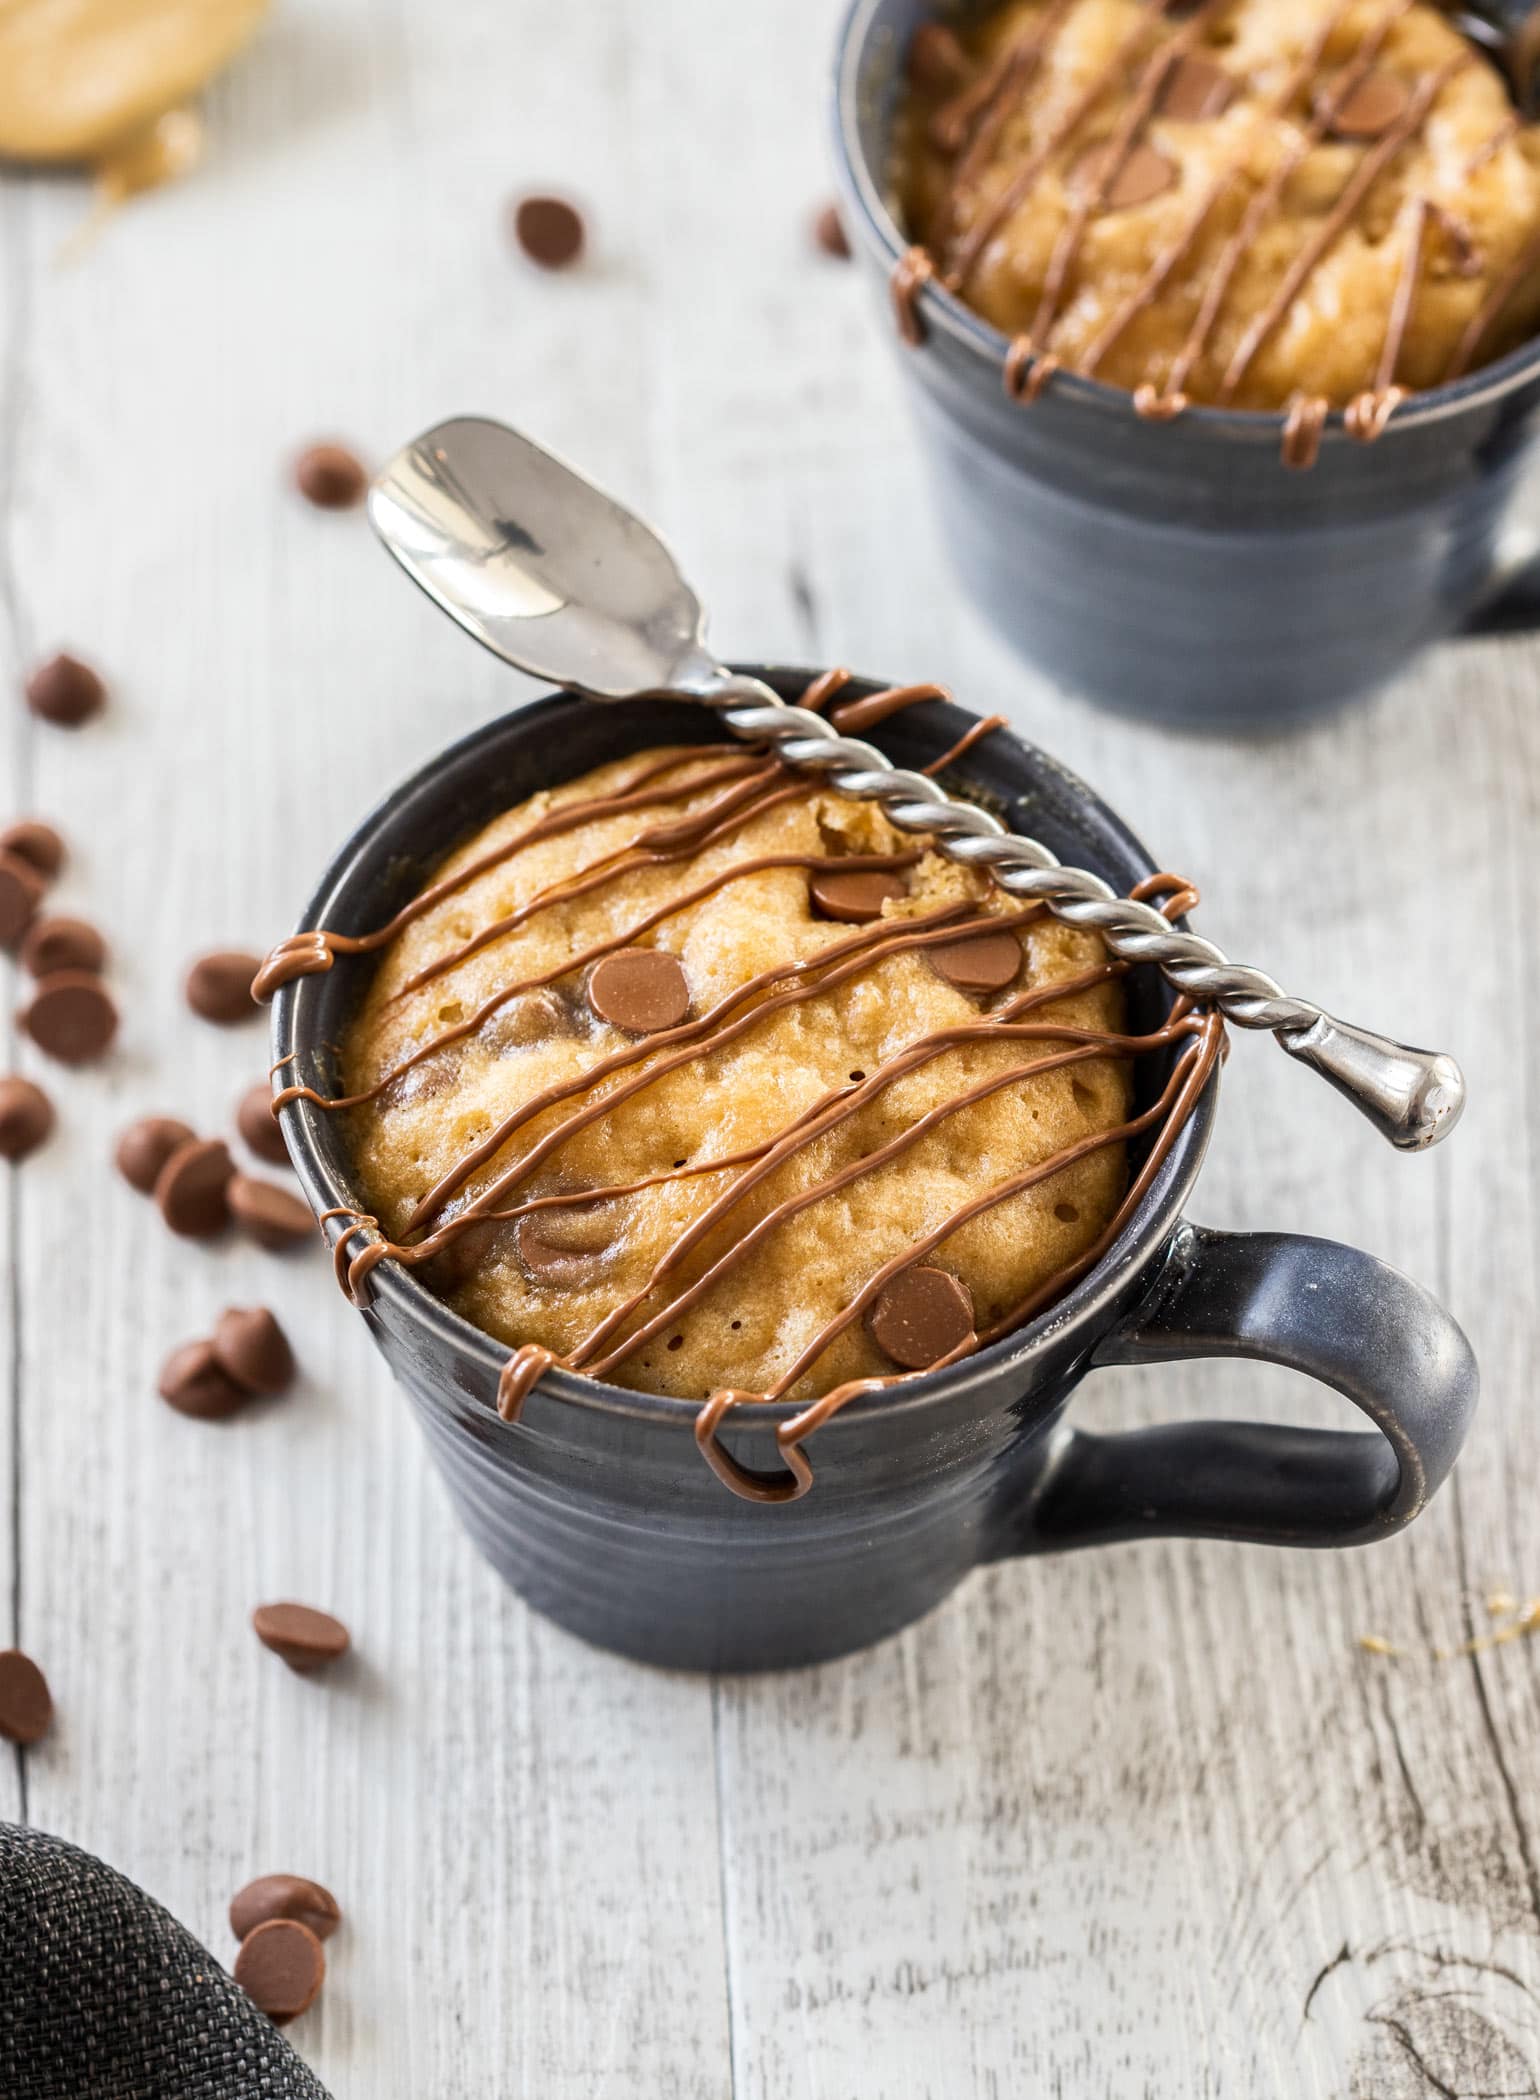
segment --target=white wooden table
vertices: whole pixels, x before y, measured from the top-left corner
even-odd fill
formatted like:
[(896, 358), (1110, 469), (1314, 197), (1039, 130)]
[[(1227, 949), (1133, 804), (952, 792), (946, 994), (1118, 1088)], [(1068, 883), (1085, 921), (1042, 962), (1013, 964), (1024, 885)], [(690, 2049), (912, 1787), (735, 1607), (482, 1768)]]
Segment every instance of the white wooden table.
[[(0, 1459), (0, 1631), (44, 1662), (60, 1713), (44, 1747), (0, 1759), (0, 1808), (96, 1849), (157, 1893), (228, 1961), (227, 1897), (257, 1870), (317, 1874), (346, 1908), (323, 2001), (293, 2036), (341, 2100), (627, 2096), (1342, 2096), (1540, 2094), (1540, 1653), (1525, 1641), (1439, 1662), (1485, 1624), (1490, 1589), (1537, 1590), (1540, 1026), (1532, 897), (1540, 851), (1540, 649), (1506, 642), (1447, 649), (1380, 703), (1286, 745), (1175, 742), (1036, 689), (957, 595), (931, 520), (887, 348), (856, 277), (810, 251), (805, 220), (827, 191), (822, 94), (835, 0), (458, 0), (282, 0), (263, 42), (211, 96), (214, 157), (195, 181), (134, 207), (73, 267), (56, 263), (85, 198), (73, 181), (0, 181), (0, 684), (63, 642), (111, 674), (111, 714), (73, 736), (7, 708), (0, 812), (54, 816), (75, 847), (61, 899), (108, 930), (126, 1025), (111, 1063), (73, 1075), (13, 1052), (56, 1096), (60, 1134), (8, 1182)], [(356, 815), (409, 767), (518, 695), (399, 579), (359, 519), (309, 512), (284, 487), (291, 448), (334, 431), (377, 458), (432, 419), (467, 407), (507, 414), (649, 510), (688, 558), (726, 650), (948, 681), (970, 706), (1001, 710), (1091, 778), (1210, 899), (1200, 922), (1222, 942), (1351, 1016), (1462, 1055), (1473, 1101), (1454, 1144), (1408, 1162), (1264, 1042), (1237, 1043), (1200, 1216), (1350, 1237), (1428, 1281), (1467, 1323), (1486, 1371), (1485, 1408), (1455, 1484), (1405, 1539), (1350, 1557), (1174, 1544), (997, 1568), (905, 1638), (811, 1675), (718, 1683), (648, 1673), (579, 1646), (508, 1597), (459, 1534), (404, 1409), (320, 1260), (177, 1244), (107, 1166), (114, 1131), (137, 1111), (181, 1105), (212, 1129), (265, 1064), (263, 1031), (202, 1028), (180, 1006), (181, 964), (205, 945), (268, 942)], [(185, 1422), (153, 1397), (161, 1356), (229, 1301), (277, 1305), (306, 1370), (293, 1401), (221, 1429)], [(1097, 1379), (1084, 1417), (1123, 1422), (1220, 1409), (1333, 1417), (1284, 1373), (1177, 1370)], [(509, 254), (500, 209), (523, 182), (565, 184), (592, 203), (595, 253), (580, 273), (545, 279)], [(354, 1628), (357, 1662), (327, 1684), (290, 1677), (247, 1631), (253, 1604), (286, 1594), (335, 1608)]]

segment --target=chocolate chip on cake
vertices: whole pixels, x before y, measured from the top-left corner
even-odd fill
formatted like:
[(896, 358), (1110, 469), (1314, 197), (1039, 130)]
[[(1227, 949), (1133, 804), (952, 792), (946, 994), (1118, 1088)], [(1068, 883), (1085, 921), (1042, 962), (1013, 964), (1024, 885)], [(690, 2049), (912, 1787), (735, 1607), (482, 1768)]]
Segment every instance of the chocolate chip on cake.
[(262, 1159), (273, 1164), (288, 1165), (288, 1153), (278, 1121), (272, 1110), (272, 1090), (269, 1081), (258, 1081), (242, 1095), (236, 1111), (236, 1123), (239, 1134), (248, 1147)]
[(613, 1227), (598, 1208), (553, 1209), (533, 1212), (520, 1219), (516, 1232), (517, 1251), (526, 1270), (537, 1280), (568, 1286), (580, 1279), (586, 1267), (602, 1255), (614, 1243)]
[(917, 27), (909, 43), (906, 59), (906, 75), (913, 86), (927, 94), (945, 94), (955, 91), (968, 77), (972, 69), (968, 54), (953, 29), (939, 21), (926, 21)]
[(323, 1611), (293, 1603), (284, 1602), (261, 1606), (253, 1614), (252, 1623), (260, 1641), (295, 1671), (302, 1675), (339, 1659), (349, 1647), (349, 1631), (338, 1619)]
[(184, 1343), (172, 1351), (163, 1364), (158, 1381), (159, 1395), (178, 1412), (199, 1420), (223, 1420), (240, 1411), (251, 1394), (229, 1375), (217, 1358), (213, 1342), (206, 1338)]
[(837, 205), (830, 201), (819, 211), (814, 222), (814, 236), (817, 246), (831, 258), (843, 260), (850, 258), (851, 249)]
[(683, 966), (675, 956), (661, 950), (623, 950), (600, 960), (589, 974), (586, 998), (600, 1020), (634, 1033), (649, 1034), (673, 1028), (685, 1019), (690, 1006), (690, 990)]
[(222, 1371), (247, 1393), (264, 1397), (280, 1395), (292, 1384), (296, 1368), (292, 1349), (275, 1316), (266, 1307), (228, 1308), (221, 1314), (212, 1338), (213, 1355)]
[(320, 1941), (332, 1936), (341, 1921), (340, 1905), (327, 1889), (308, 1877), (287, 1873), (273, 1873), (258, 1877), (241, 1889), (231, 1901), (229, 1916), (232, 1933), (242, 1943), (259, 1927), (276, 1919), (290, 1920), (308, 1928)]
[(368, 471), (348, 448), (334, 441), (322, 441), (308, 447), (294, 460), (294, 480), (299, 492), (315, 507), (336, 510), (353, 507), (362, 500), (368, 485)]
[(128, 1126), (119, 1137), (114, 1155), (115, 1163), (123, 1177), (141, 1194), (153, 1195), (160, 1172), (172, 1154), (181, 1147), (195, 1142), (196, 1133), (179, 1119), (161, 1116), (147, 1116)]
[[(1376, 68), (1366, 74), (1351, 88), (1330, 117), (1330, 130), (1336, 138), (1357, 142), (1369, 142), (1384, 136), (1405, 114), (1412, 97), (1412, 85), (1401, 75)], [(1329, 107), (1339, 88), (1334, 84), (1324, 85), (1318, 98), (1318, 107)]]
[(1013, 933), (1003, 931), (978, 934), (925, 950), (927, 959), (935, 973), (958, 990), (974, 993), (987, 993), (1001, 990), (1013, 982), (1021, 970), (1024, 958), (1020, 943)]
[(315, 1230), (315, 1219), (307, 1204), (290, 1190), (272, 1182), (237, 1172), (231, 1177), (225, 1192), (229, 1210), (237, 1226), (263, 1247), (271, 1251), (280, 1251), (309, 1241)]
[(198, 958), (190, 967), (184, 984), (188, 1004), (198, 1016), (219, 1025), (230, 1025), (254, 1018), (260, 1010), (250, 990), (262, 959), (244, 951), (213, 951)]
[(14, 852), (0, 849), (0, 945), (11, 947), (16, 944), (32, 921), (45, 889), (45, 881), (34, 866)]
[(66, 845), (56, 829), (40, 820), (29, 819), (18, 821), (0, 831), (0, 852), (8, 852), (25, 861), (48, 881), (60, 874), (66, 858)]
[(48, 1136), (54, 1124), (54, 1113), (48, 1097), (41, 1088), (25, 1078), (13, 1075), (0, 1078), (0, 1156), (11, 1161), (20, 1161), (38, 1149)]
[(31, 1745), (40, 1741), (47, 1732), (52, 1721), (53, 1705), (47, 1681), (38, 1665), (20, 1649), (0, 1650), (0, 1737), (14, 1744)]
[(583, 217), (569, 201), (553, 195), (530, 195), (517, 200), (511, 213), (515, 237), (526, 256), (539, 267), (549, 270), (563, 269), (577, 260), (584, 246), (586, 233)]
[(19, 1016), (21, 1024), (43, 1051), (62, 1062), (76, 1064), (92, 1061), (104, 1053), (116, 1036), (118, 1021), (117, 1008), (98, 975), (90, 971), (65, 968), (38, 979), (32, 998)]
[(968, 1288), (949, 1272), (929, 1266), (914, 1266), (897, 1273), (881, 1290), (868, 1313), (867, 1322), (872, 1338), (888, 1357), (902, 1369), (921, 1370), (932, 1366), (968, 1340), (974, 1330), (974, 1309)]
[(152, 1189), (155, 1201), (169, 1229), (185, 1238), (209, 1238), (220, 1232), (229, 1223), (228, 1187), (235, 1169), (226, 1145), (222, 1141), (194, 1139), (176, 1148), (166, 1159)]
[(1178, 56), (1165, 74), (1156, 103), (1156, 114), (1180, 122), (1197, 122), (1215, 119), (1227, 109), (1236, 91), (1236, 78), (1223, 67), (1196, 53), (1188, 52)]
[(886, 871), (862, 870), (843, 872), (835, 865), (812, 872), (808, 884), (810, 900), (816, 912), (823, 918), (843, 923), (864, 924), (880, 919), (884, 903), (905, 897), (909, 892), (902, 876)]
[(235, 1981), (276, 2025), (285, 2025), (313, 2005), (325, 1978), (325, 1956), (318, 1937), (306, 1924), (282, 1916), (260, 1924), (243, 1940), (232, 1971)]
[(98, 713), (105, 703), (106, 691), (102, 678), (89, 666), (64, 652), (34, 669), (25, 687), (27, 704), (36, 715), (58, 726), (77, 727)]
[[(1150, 145), (1139, 143), (1127, 152), (1112, 175), (1100, 207), (1105, 212), (1115, 212), (1139, 206), (1162, 194), (1176, 182), (1178, 172), (1175, 164)], [(1077, 165), (1076, 173), (1079, 183), (1087, 191), (1095, 191), (1102, 181), (1112, 156), (1112, 148), (1100, 145), (1085, 154)]]
[(65, 970), (99, 973), (106, 963), (106, 944), (100, 932), (88, 922), (78, 917), (55, 915), (34, 920), (21, 941), (20, 961), (34, 977), (42, 977)]

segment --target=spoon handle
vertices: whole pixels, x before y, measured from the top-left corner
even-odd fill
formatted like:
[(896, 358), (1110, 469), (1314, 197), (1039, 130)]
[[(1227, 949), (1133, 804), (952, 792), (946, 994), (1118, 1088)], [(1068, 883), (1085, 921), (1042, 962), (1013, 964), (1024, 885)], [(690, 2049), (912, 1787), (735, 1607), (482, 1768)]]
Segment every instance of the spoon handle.
[(1097, 932), (1115, 955), (1129, 962), (1154, 964), (1182, 994), (1218, 1006), (1228, 1020), (1245, 1028), (1271, 1031), (1287, 1053), (1313, 1068), (1348, 1098), (1399, 1150), (1418, 1151), (1435, 1144), (1453, 1128), (1464, 1106), (1465, 1084), (1459, 1065), (1448, 1054), (1418, 1050), (1334, 1019), (1316, 1004), (1288, 994), (1263, 971), (1230, 961), (1210, 941), (1176, 928), (1152, 906), (1118, 895), (1100, 876), (1064, 866), (1044, 844), (1008, 831), (989, 811), (948, 797), (923, 774), (898, 768), (870, 743), (842, 736), (823, 717), (785, 702), (759, 680), (723, 672), (698, 693), (739, 737), (769, 743), (786, 764), (823, 775), (841, 794), (878, 801), (897, 829), (934, 835), (941, 852), (965, 866), (986, 869), (1012, 897), (1041, 901), (1065, 923)]

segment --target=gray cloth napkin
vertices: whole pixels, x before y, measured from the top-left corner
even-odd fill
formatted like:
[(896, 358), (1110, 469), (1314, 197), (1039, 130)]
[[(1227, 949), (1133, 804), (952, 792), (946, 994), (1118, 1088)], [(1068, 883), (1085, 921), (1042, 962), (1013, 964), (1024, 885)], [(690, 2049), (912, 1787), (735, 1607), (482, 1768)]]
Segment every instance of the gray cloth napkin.
[(208, 1953), (157, 1903), (116, 1871), (60, 1839), (0, 1822), (0, 2094), (7, 2100), (328, 2100), (324, 2090), (286, 2041)]

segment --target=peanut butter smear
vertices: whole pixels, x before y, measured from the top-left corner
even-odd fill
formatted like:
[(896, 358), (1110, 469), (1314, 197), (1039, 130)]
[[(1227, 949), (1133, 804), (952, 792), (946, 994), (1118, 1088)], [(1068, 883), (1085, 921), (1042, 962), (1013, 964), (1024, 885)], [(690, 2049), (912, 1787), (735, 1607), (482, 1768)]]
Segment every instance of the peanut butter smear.
[(202, 133), (198, 118), (184, 106), (245, 46), (267, 10), (268, 0), (0, 0), (0, 160), (90, 167), (95, 171), (104, 201), (110, 203), (184, 174), (200, 155)]

